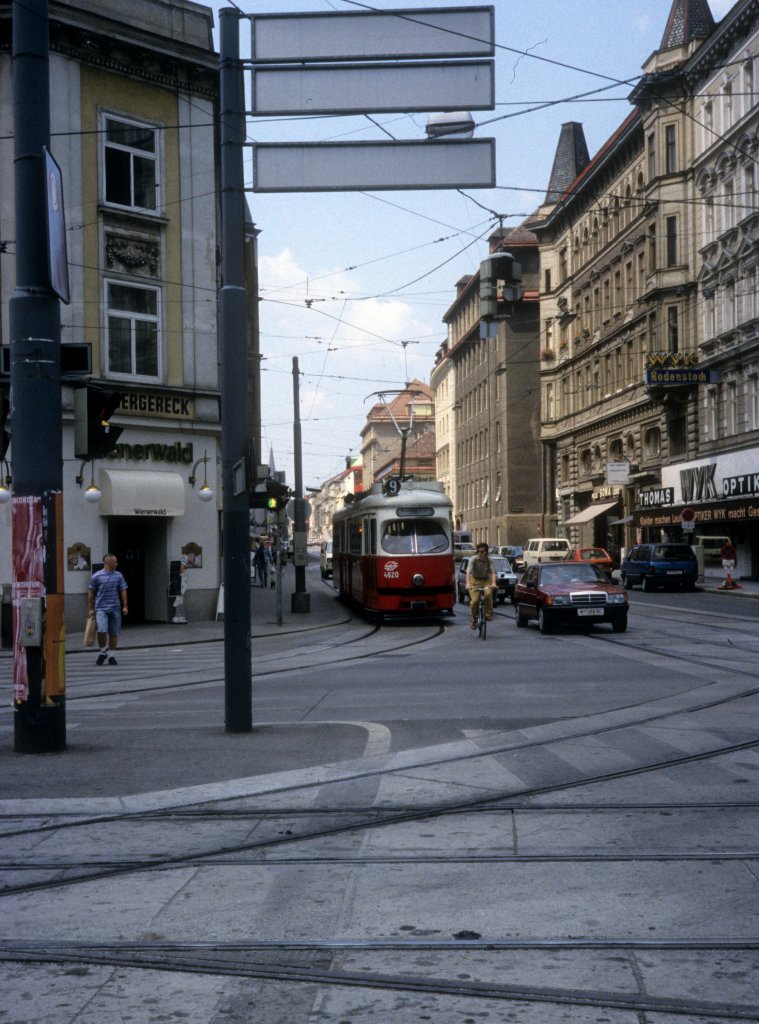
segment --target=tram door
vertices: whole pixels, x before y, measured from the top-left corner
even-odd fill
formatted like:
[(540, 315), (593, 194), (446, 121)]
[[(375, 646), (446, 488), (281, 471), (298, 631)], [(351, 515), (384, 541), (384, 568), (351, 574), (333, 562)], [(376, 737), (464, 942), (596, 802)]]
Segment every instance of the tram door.
[(128, 587), (129, 614), (124, 618), (124, 626), (145, 621), (145, 588), (146, 580), (145, 565), (146, 527), (144, 521), (137, 517), (114, 517), (109, 520), (108, 539), (108, 550), (118, 558), (118, 569), (125, 577)]

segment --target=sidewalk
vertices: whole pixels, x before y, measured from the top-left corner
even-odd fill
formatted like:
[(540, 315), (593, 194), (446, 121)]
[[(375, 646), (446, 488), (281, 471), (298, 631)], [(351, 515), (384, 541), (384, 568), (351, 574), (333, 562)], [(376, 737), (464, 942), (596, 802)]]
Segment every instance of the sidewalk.
[[(295, 588), (295, 578), (292, 566), (283, 572), (282, 597), (282, 625), (277, 624), (277, 588), (251, 586), (251, 637), (260, 637), (302, 632), (336, 624), (347, 620), (350, 614), (346, 607), (336, 599), (330, 583), (323, 582), (315, 575), (307, 573), (306, 588), (309, 598), (310, 610), (307, 614), (291, 612), (291, 598)], [(157, 647), (180, 644), (199, 643), (224, 638), (224, 622), (221, 616), (218, 620), (189, 621), (183, 624), (168, 622), (151, 622), (132, 625), (125, 620), (124, 629), (119, 642), (119, 648)], [(66, 654), (86, 650), (82, 644), (82, 630), (66, 634)]]

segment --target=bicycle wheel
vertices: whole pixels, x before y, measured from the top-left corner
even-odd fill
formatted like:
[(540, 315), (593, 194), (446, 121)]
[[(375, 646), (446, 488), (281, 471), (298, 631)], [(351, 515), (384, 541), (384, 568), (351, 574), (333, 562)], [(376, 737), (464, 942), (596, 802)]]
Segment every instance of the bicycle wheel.
[(486, 638), (487, 622), (485, 614), (485, 601), (484, 594), (480, 594), (480, 601), (478, 611), (478, 634), (480, 639), (485, 640)]

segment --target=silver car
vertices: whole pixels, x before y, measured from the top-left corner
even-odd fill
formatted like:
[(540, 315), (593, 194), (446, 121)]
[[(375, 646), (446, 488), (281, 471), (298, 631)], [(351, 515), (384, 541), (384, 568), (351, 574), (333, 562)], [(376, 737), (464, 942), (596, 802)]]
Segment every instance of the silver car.
[[(490, 558), (495, 568), (498, 586), (497, 590), (493, 595), (494, 602), (504, 603), (508, 597), (513, 600), (517, 579), (517, 575), (514, 571), (508, 558), (491, 554)], [(471, 557), (464, 557), (458, 567), (456, 575), (456, 590), (459, 603), (464, 603), (469, 599), (466, 587), (466, 579), (468, 567)]]

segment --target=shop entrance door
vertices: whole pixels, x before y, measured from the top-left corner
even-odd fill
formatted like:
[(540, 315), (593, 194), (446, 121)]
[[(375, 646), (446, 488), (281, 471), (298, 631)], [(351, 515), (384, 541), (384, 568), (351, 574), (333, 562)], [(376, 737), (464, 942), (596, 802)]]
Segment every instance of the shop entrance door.
[(136, 517), (114, 517), (109, 519), (108, 540), (108, 550), (118, 558), (118, 569), (125, 577), (129, 590), (128, 595), (129, 613), (124, 619), (124, 625), (145, 622), (145, 551), (146, 533), (144, 521)]

